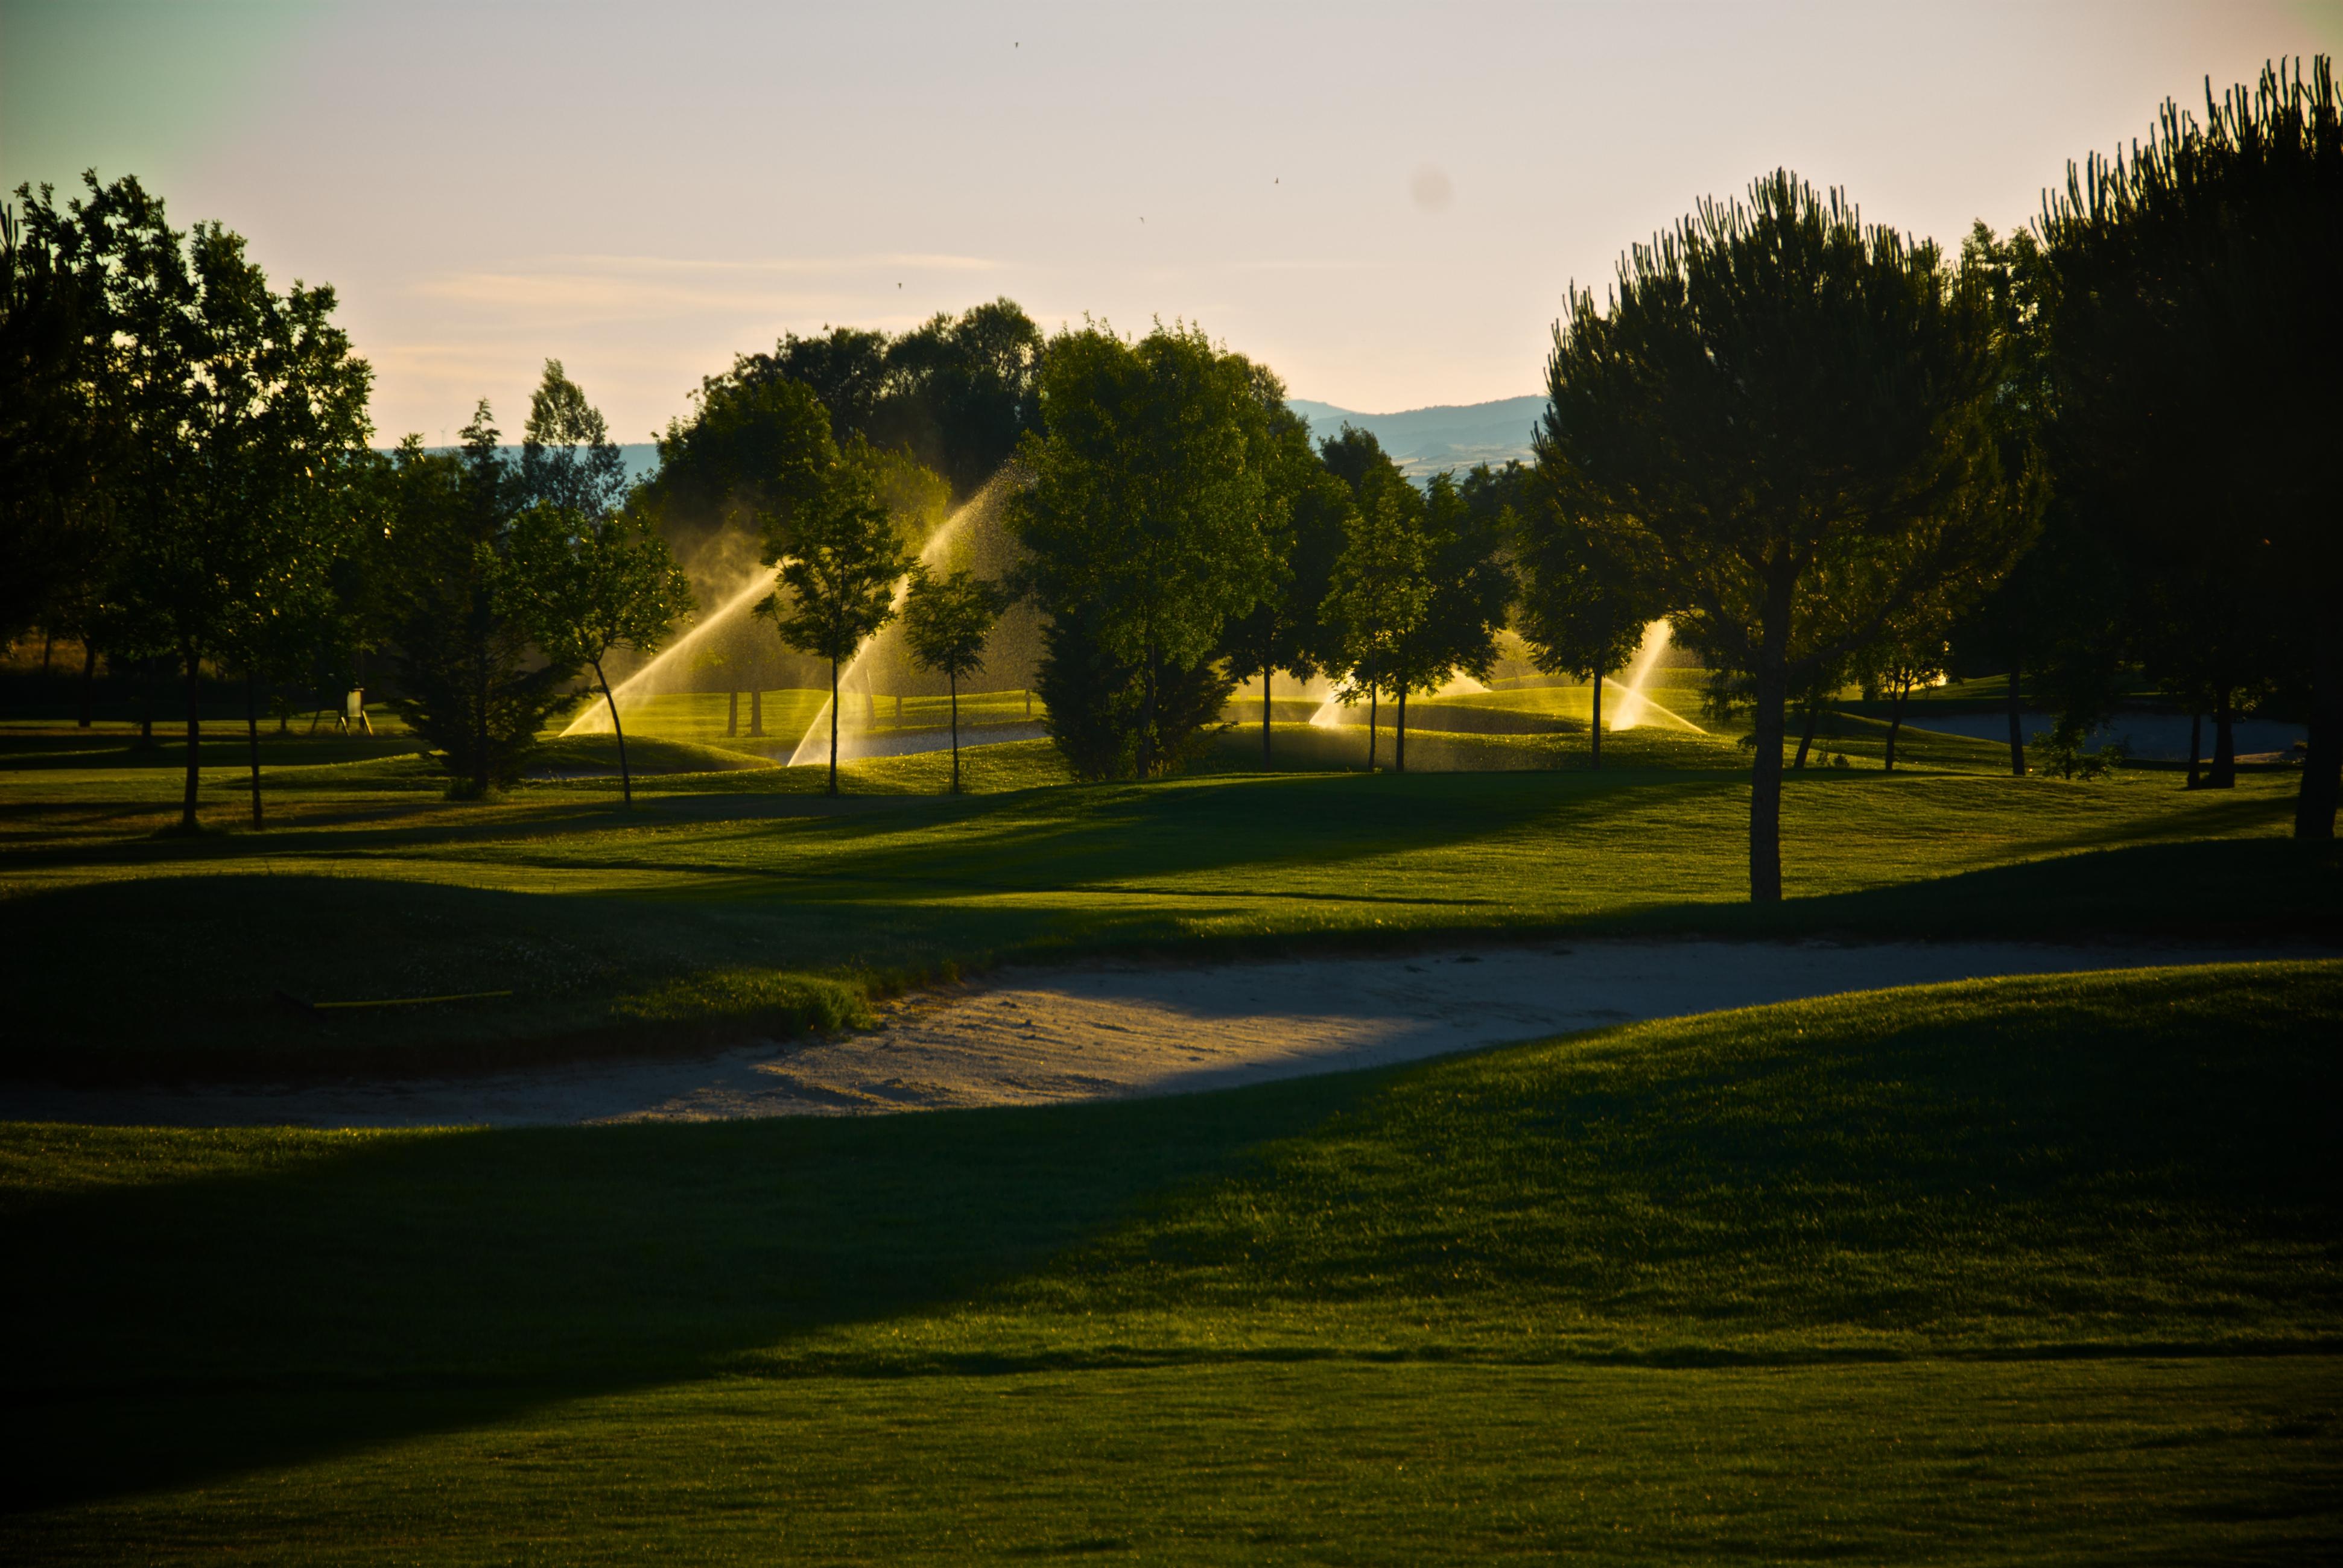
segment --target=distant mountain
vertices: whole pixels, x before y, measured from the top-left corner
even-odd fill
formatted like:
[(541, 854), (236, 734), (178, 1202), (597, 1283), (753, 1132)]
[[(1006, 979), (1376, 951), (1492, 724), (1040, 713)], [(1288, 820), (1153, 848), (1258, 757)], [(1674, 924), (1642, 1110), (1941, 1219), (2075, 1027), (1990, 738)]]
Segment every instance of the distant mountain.
[(1390, 414), (1366, 414), (1308, 399), (1288, 398), (1288, 407), (1309, 420), (1314, 436), (1322, 439), (1336, 433), (1345, 422), (1373, 434), (1385, 450), (1411, 477), (1421, 479), (1444, 469), (1463, 470), (1483, 461), (1496, 467), (1512, 458), (1528, 459), (1531, 455), (1531, 431), (1544, 411), (1546, 401), (1543, 396), (1526, 396), (1467, 406), (1437, 406)]
[[(1345, 423), (1372, 432), (1408, 476), (1420, 481), (1443, 469), (1463, 470), (1483, 461), (1496, 467), (1512, 458), (1530, 458), (1530, 433), (1546, 406), (1544, 397), (1529, 396), (1465, 406), (1438, 406), (1389, 414), (1367, 414), (1307, 399), (1289, 398), (1287, 407), (1310, 421), (1315, 437), (1333, 436)], [(637, 482), (656, 472), (659, 462), (655, 444), (622, 444), (628, 478)], [(505, 452), (517, 462), (520, 447), (508, 445)], [(451, 452), (460, 448), (442, 447), (431, 450)]]
[[(649, 443), (621, 444), (619, 447), (624, 462), (626, 474), (630, 483), (641, 481), (658, 469), (659, 463), (657, 446)], [(508, 445), (501, 449), (511, 459), (518, 462), (521, 448), (516, 445)], [(434, 453), (451, 454), (459, 452), (462, 448), (444, 447), (426, 449)]]

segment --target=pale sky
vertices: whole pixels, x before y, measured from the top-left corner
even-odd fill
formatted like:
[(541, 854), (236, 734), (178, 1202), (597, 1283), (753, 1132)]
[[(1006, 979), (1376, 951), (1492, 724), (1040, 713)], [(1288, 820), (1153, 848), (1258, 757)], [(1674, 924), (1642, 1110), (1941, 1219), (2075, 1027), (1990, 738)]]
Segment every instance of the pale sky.
[(894, 329), (1005, 293), (1049, 327), (1098, 316), (1128, 331), (1182, 317), (1279, 370), (1294, 394), (1373, 412), (1534, 393), (1565, 285), (1606, 282), (1624, 247), (1777, 165), (1850, 192), (1868, 217), (1955, 244), (1975, 217), (2005, 227), (2028, 220), (2070, 159), (2143, 136), (2167, 95), (2190, 106), (2277, 55), (2338, 52), (2343, 0), (1983, 4), (1241, 5), (327, 5), (0, 0), (0, 184), (137, 173), (181, 224), (216, 217), (245, 235), (276, 281), (332, 282), (359, 349), (376, 365), (378, 433), (447, 438), (485, 394), (515, 436), (542, 360), (558, 357), (628, 440), (644, 440), (733, 356), (835, 321)]

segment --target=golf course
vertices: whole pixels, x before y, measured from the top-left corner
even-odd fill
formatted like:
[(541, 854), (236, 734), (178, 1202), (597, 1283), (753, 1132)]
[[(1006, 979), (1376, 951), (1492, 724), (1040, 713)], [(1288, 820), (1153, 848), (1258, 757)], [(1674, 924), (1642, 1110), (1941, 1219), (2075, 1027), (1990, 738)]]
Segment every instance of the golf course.
[(2343, 420), (2343, 10), (2265, 0), (1933, 10), (1774, 0), (1614, 5), (447, 5), (0, 4), (0, 1564), (1765, 1564), (2183, 1568), (2343, 1563), (2343, 531), (2331, 457)]

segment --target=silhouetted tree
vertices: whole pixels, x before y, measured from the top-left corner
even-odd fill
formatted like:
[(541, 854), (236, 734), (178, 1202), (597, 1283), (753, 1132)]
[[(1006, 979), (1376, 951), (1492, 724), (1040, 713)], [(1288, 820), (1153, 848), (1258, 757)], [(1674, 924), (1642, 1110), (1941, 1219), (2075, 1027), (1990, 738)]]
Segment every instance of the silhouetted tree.
[(72, 252), (78, 309), (91, 313), (82, 362), (91, 424), (106, 437), (99, 508), (111, 516), (104, 591), (86, 609), (87, 630), (111, 620), (116, 644), (168, 649), (185, 670), (188, 744), (180, 826), (196, 828), (201, 741), (200, 679), (206, 660), (239, 664), (246, 672), (255, 823), (260, 820), (256, 720), (249, 682), (284, 640), (278, 628), (303, 618), (307, 600), (326, 594), (326, 575), (339, 541), (338, 511), (330, 499), (365, 448), (370, 371), (331, 320), (336, 297), (329, 287), (272, 290), (238, 236), (214, 223), (183, 233), (169, 227), (162, 204), (128, 177), (106, 186), (85, 176), (88, 196), (59, 212), (45, 191), (27, 218), (45, 248)]
[(692, 610), (689, 585), (665, 542), (639, 512), (621, 512), (597, 518), (542, 500), (524, 510), (513, 525), (510, 592), (545, 657), (556, 665), (588, 668), (608, 708), (618, 749), (624, 801), (631, 805), (631, 781), (622, 723), (605, 665), (612, 652), (622, 648), (641, 655), (655, 653)]
[(1548, 367), (1549, 409), (1536, 438), (1539, 457), (1574, 514), (1629, 534), (1651, 560), (1681, 635), (1722, 666), (1749, 673), (1756, 720), (1750, 821), (1750, 893), (1759, 902), (1781, 898), (1779, 818), (1786, 699), (1817, 670), (1873, 639), (1889, 618), (1920, 601), (1983, 594), (2028, 538), (2039, 508), (2033, 485), (2009, 472), (1987, 417), (2007, 352), (1978, 283), (1949, 269), (1935, 246), (1865, 225), (1837, 192), (1825, 198), (1785, 170), (1756, 182), (1747, 201), (1714, 202), (1624, 259), (1608, 311), (1574, 287)]
[(1334, 666), (1341, 673), (1340, 695), (1347, 705), (1363, 691), (1369, 703), (1367, 769), (1375, 769), (1379, 694), (1407, 640), (1423, 622), (1431, 595), (1426, 572), (1427, 549), (1420, 503), (1410, 505), (1413, 491), (1402, 481), (1397, 487), (1369, 482), (1334, 572), (1325, 613), (1340, 636)]
[(2208, 96), (2202, 126), (2167, 101), (2146, 146), (2070, 171), (2066, 191), (2047, 202), (2042, 224), (2049, 271), (2049, 339), (2058, 396), (2062, 487), (2087, 488), (2102, 518), (2118, 518), (2157, 586), (2146, 614), (2175, 634), (2156, 638), (2162, 665), (2198, 698), (2256, 676), (2254, 609), (2263, 608), (2284, 667), (2269, 673), (2305, 690), (2310, 742), (2294, 819), (2297, 838), (2332, 839), (2343, 765), (2343, 529), (2338, 526), (2329, 455), (2343, 420), (2343, 289), (2336, 286), (2336, 257), (2343, 253), (2343, 112), (2328, 57), (2265, 70), (2257, 86)]
[(631, 805), (631, 783), (621, 720), (605, 667), (610, 653), (623, 648), (642, 655), (655, 652), (692, 609), (690, 586), (646, 513), (623, 510), (627, 484), (622, 455), (608, 437), (607, 423), (556, 360), (548, 360), (525, 432), (520, 474), (523, 494), (535, 498), (516, 519), (507, 559), (507, 596), (517, 605), (540, 650), (556, 665), (589, 668), (608, 706), (618, 753), (624, 802)]
[(1262, 682), (1262, 741), (1264, 766), (1272, 759), (1274, 674), (1282, 668), (1302, 680), (1316, 673), (1327, 656), (1331, 638), (1322, 612), (1355, 506), (1348, 488), (1324, 467), (1310, 441), (1307, 423), (1283, 407), (1281, 387), (1278, 404), (1268, 410), (1259, 598), (1251, 609), (1229, 620), (1222, 639), (1230, 675), (1240, 681), (1258, 676)]
[(436, 751), (449, 776), (452, 798), (478, 799), (519, 779), (543, 724), (561, 705), (577, 665), (535, 659), (527, 597), (513, 560), (515, 519), (522, 496), (520, 477), (502, 454), (489, 406), (483, 399), (464, 432), (460, 454), (429, 455), (411, 434), (395, 454), (389, 531), (395, 560), (385, 594), (401, 691), (391, 704)]
[(913, 661), (922, 669), (945, 674), (949, 684), (952, 759), (951, 793), (961, 791), (957, 705), (957, 680), (981, 669), (986, 643), (1006, 601), (999, 588), (960, 569), (940, 580), (916, 567), (903, 608), (905, 639)]
[(1411, 692), (1435, 692), (1459, 674), (1485, 680), (1494, 668), (1498, 634), (1503, 629), (1516, 586), (1506, 555), (1511, 548), (1507, 514), (1476, 510), (1466, 502), (1451, 473), (1433, 475), (1423, 493), (1422, 521), (1425, 599), (1423, 615), (1397, 639), (1386, 676), (1397, 698), (1394, 768), (1405, 771), (1406, 700)]
[(1646, 628), (1665, 608), (1653, 583), (1649, 564), (1638, 558), (1632, 531), (1602, 528), (1572, 513), (1549, 479), (1533, 499), (1522, 521), (1523, 597), (1519, 629), (1539, 669), (1590, 681), (1590, 739), (1592, 765), (1601, 767), (1604, 685), (1611, 670), (1624, 667), (1635, 653)]
[(1026, 578), (1050, 623), (1039, 679), (1054, 736), (1076, 769), (1094, 778), (1098, 768), (1150, 778), (1172, 765), (1224, 704), (1232, 683), (1213, 662), (1227, 622), (1257, 602), (1263, 575), (1262, 524), (1272, 441), (1252, 366), (1240, 357), (1217, 351), (1198, 329), (1160, 327), (1135, 343), (1092, 326), (1055, 338), (1044, 363), (1043, 430), (1026, 438), (1021, 461), (1034, 481), (1011, 503), (1009, 526), (1031, 554)]
[(1947, 616), (1936, 605), (1923, 603), (1889, 621), (1878, 639), (1852, 657), (1854, 665), (1860, 670), (1865, 699), (1876, 700), (1884, 696), (1890, 703), (1890, 718), (1885, 743), (1884, 771), (1893, 772), (1906, 706), (1913, 690), (1936, 681), (1946, 671), (1948, 651), (1946, 637)]
[(92, 254), (91, 237), (73, 208), (59, 210), (47, 186), (37, 194), (19, 186), (20, 211), (0, 206), (0, 638), (11, 638), (37, 622), (53, 637), (59, 628), (89, 640), (88, 607), (106, 551), (107, 437), (104, 379), (106, 343), (105, 256)]
[(764, 563), (779, 568), (780, 588), (758, 603), (756, 613), (774, 622), (783, 640), (794, 649), (828, 661), (830, 674), (829, 794), (838, 795), (839, 667), (894, 617), (893, 586), (912, 563), (880, 492), (880, 463), (867, 445), (857, 440), (840, 452), (809, 498), (763, 519)]

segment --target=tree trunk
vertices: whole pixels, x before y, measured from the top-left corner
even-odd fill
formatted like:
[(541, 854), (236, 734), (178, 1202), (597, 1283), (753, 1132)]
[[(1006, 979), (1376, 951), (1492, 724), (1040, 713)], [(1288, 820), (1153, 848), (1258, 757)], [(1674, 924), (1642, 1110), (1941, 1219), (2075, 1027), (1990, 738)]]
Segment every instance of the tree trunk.
[(739, 690), (735, 689), (728, 691), (728, 717), (725, 735), (729, 738), (737, 737), (739, 727)]
[(2307, 756), (2297, 807), (2294, 835), (2298, 839), (2332, 840), (2339, 793), (2343, 793), (2343, 639), (2329, 608), (2313, 632), (2310, 702), (2308, 717)]
[(590, 662), (603, 692), (609, 711), (617, 743), (621, 771), (622, 804), (631, 808), (630, 775), (622, 727), (611, 689), (603, 671), (601, 662), (598, 659)]
[(94, 644), (85, 638), (85, 658), (80, 687), (77, 728), (85, 729), (91, 729), (93, 724), (94, 673), (97, 654)]
[(1394, 771), (1403, 775), (1405, 769), (1404, 752), (1406, 728), (1406, 717), (1405, 712), (1408, 691), (1407, 686), (1403, 682), (1397, 692), (1394, 756)]
[(1376, 769), (1377, 710), (1377, 683), (1371, 678), (1370, 685), (1370, 739), (1366, 770), (1372, 774)]
[(2019, 661), (2014, 658), (2006, 678), (2007, 721), (2012, 776), (2024, 777), (2026, 771), (2021, 719), (2021, 668)]
[(476, 650), (474, 657), (474, 667), (477, 676), (474, 710), (478, 722), (475, 737), (474, 789), (476, 799), (485, 799), (489, 793), (491, 767), (489, 752), (488, 687), (489, 674), (485, 656)]
[(753, 688), (750, 692), (750, 719), (749, 734), (753, 738), (762, 738), (765, 734), (761, 716), (761, 688)]
[(839, 662), (834, 657), (830, 661), (830, 678), (831, 699), (830, 704), (830, 729), (828, 794), (835, 798), (839, 794), (838, 779), (839, 724)]
[(2206, 787), (2218, 789), (2234, 789), (2236, 780), (2234, 723), (2235, 719), (2231, 689), (2217, 689), (2214, 712), (2215, 721), (2215, 746), (2211, 767)]
[(44, 627), (44, 650), (41, 669), (41, 677), (45, 685), (51, 672), (53, 651), (55, 640), (54, 629)]
[(1263, 685), (1262, 738), (1262, 758), (1265, 769), (1270, 766), (1272, 759), (1272, 682), (1273, 672), (1265, 662), (1262, 671)]
[[(1895, 766), (1896, 751), (1905, 704), (1911, 686), (1909, 678), (1898, 678), (1896, 696), (1891, 706), (1891, 719), (1885, 743), (1884, 771), (1892, 773)], [(1800, 759), (1803, 764), (1804, 751), (1802, 747)]]
[(1817, 727), (1820, 701), (1819, 694), (1810, 693), (1805, 705), (1801, 735), (1793, 768), (1801, 770), (1805, 767)]
[(2200, 765), (2203, 718), (2202, 712), (2192, 713), (2186, 789), (2196, 790), (2201, 788)]
[(1591, 693), (1592, 709), (1591, 733), (1591, 765), (1593, 769), (1599, 770), (1602, 765), (1601, 752), (1602, 749), (1603, 725), (1602, 714), (1604, 685), (1606, 672), (1598, 668), (1594, 674)]
[(952, 760), (951, 769), (951, 793), (956, 795), (961, 792), (961, 789), (957, 718), (957, 682), (956, 672), (948, 672), (950, 710), (950, 727)]
[(184, 650), (186, 668), (186, 756), (181, 827), (183, 830), (192, 832), (197, 829), (196, 807), (199, 774), (200, 715), (199, 710), (199, 656), (191, 648)]
[(1160, 659), (1151, 639), (1145, 654), (1143, 707), (1137, 773), (1141, 780), (1152, 776), (1156, 757), (1156, 718), (1159, 692)]
[(143, 749), (154, 747), (154, 690), (156, 658), (150, 656), (139, 661), (140, 670), (139, 746)]
[(1753, 768), (1750, 815), (1749, 857), (1751, 900), (1757, 903), (1777, 903), (1782, 898), (1780, 840), (1780, 813), (1783, 781), (1782, 747), (1785, 730), (1786, 676), (1778, 662), (1768, 660), (1771, 668), (1761, 667), (1755, 684), (1755, 753)]
[(248, 670), (246, 682), (248, 757), (250, 784), (252, 827), (256, 829), (263, 829), (263, 805), (257, 738), (256, 699), (254, 678)]

